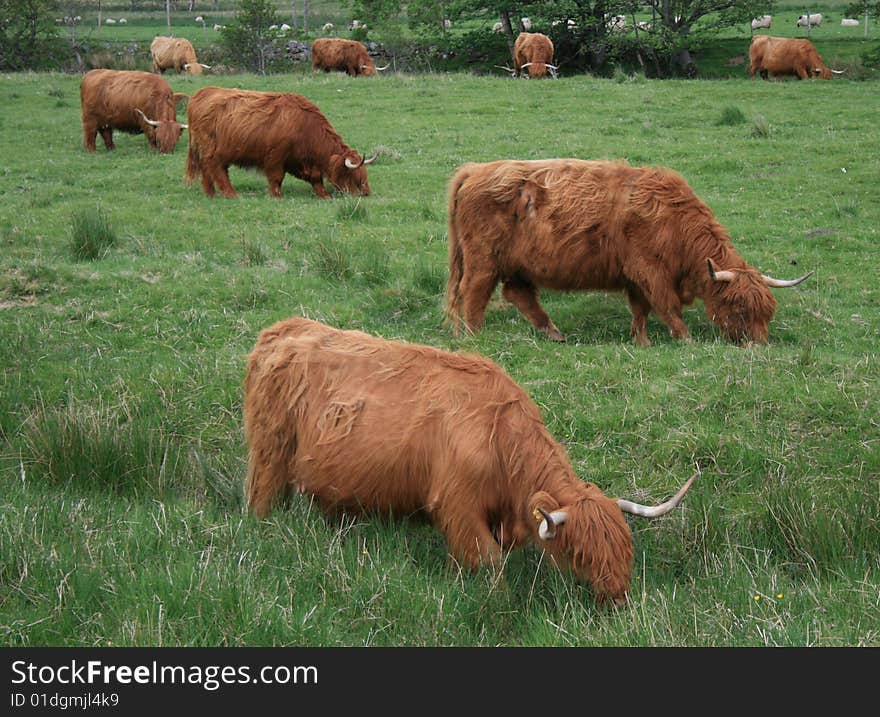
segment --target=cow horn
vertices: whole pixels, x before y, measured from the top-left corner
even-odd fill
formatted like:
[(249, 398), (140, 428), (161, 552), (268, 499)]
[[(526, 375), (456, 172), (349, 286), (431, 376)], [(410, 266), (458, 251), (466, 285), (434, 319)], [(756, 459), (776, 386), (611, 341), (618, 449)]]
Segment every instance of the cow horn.
[(387, 65), (383, 67), (376, 67), (376, 70), (379, 71), (383, 71), (387, 70), (390, 66), (390, 62), (389, 64), (385, 64)]
[(505, 71), (509, 72), (515, 75), (516, 71), (515, 69), (504, 66), (497, 66), (496, 64), (495, 68), (504, 70)]
[(182, 130), (184, 130), (188, 129), (188, 124), (186, 123), (181, 123), (180, 126)]
[(767, 286), (778, 288), (785, 288), (794, 286), (802, 282), (812, 275), (815, 272), (811, 271), (799, 278), (792, 280), (781, 280), (768, 276), (762, 274), (761, 276)]
[(543, 540), (549, 540), (555, 538), (556, 534), (555, 528), (565, 523), (568, 516), (565, 511), (559, 510), (550, 513), (539, 507), (537, 509), (544, 518), (539, 527), (539, 537)]
[(140, 114), (144, 121), (153, 127), (157, 127), (161, 124), (157, 121), (151, 120), (145, 115), (143, 111), (138, 108), (135, 108), (135, 111)]
[(373, 156), (369, 159), (363, 161), (363, 165), (368, 165), (372, 163), (377, 159), (381, 152), (381, 150), (377, 150)]
[(618, 499), (618, 505), (622, 511), (638, 516), (652, 518), (664, 515), (676, 507), (680, 502), (700, 473), (699, 468), (685, 483), (673, 497), (661, 504), (653, 507), (643, 505), (630, 501), (622, 499)]
[(845, 70), (837, 70), (831, 69), (831, 72), (835, 74), (843, 74), (847, 71)]
[(717, 272), (711, 259), (707, 259), (708, 268), (710, 276), (713, 281), (726, 282), (734, 281), (735, 273), (729, 270), (717, 270)]
[(212, 67), (212, 66), (204, 64), (205, 63), (197, 63), (199, 64), (205, 69), (211, 69)]
[(528, 62), (520, 66), (520, 70), (521, 70), (528, 67), (533, 64), (532, 62)]

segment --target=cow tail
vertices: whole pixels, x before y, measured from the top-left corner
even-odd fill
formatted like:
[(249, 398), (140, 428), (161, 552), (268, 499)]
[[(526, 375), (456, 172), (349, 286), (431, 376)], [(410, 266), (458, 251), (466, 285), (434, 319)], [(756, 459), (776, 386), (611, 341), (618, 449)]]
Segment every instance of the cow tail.
[(447, 284), (445, 314), (444, 324), (451, 325), (457, 334), (462, 324), (462, 298), (460, 285), (463, 273), (463, 255), (457, 232), (458, 193), (467, 175), (461, 171), (453, 177), (448, 196), (448, 233), (449, 255), (449, 274)]
[(190, 184), (195, 180), (199, 178), (202, 172), (201, 162), (197, 144), (191, 130), (189, 136), (189, 144), (186, 163), (185, 178), (186, 185)]

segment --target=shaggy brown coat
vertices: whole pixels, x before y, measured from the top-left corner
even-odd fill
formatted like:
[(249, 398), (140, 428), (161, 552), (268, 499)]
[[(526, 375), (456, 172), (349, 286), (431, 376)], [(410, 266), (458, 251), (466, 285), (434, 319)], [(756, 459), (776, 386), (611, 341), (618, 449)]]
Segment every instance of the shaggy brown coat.
[(364, 45), (356, 41), (339, 38), (319, 38), (314, 41), (311, 49), (313, 70), (336, 71), (343, 71), (352, 76), (373, 76), (377, 74), (377, 70)]
[(150, 48), (153, 61), (152, 72), (164, 74), (165, 70), (173, 68), (178, 72), (186, 72), (192, 75), (201, 75), (204, 67), (197, 60), (194, 48), (190, 41), (184, 38), (177, 38), (161, 36), (156, 36), (152, 42)]
[[(638, 345), (650, 345), (645, 326), (651, 309), (668, 326), (673, 337), (689, 338), (681, 308), (701, 297), (708, 315), (730, 339), (766, 342), (776, 302), (760, 272), (749, 266), (734, 249), (726, 231), (678, 173), (664, 168), (632, 167), (624, 162), (554, 159), (530, 161), (500, 161), (460, 166), (449, 188), (449, 273), (446, 301), (447, 320), (475, 332), (482, 327), (485, 308), (498, 282), (503, 282), (503, 296), (520, 310), (537, 329), (556, 341), (565, 339), (538, 303), (537, 289), (625, 291), (632, 315), (631, 334)], [(725, 269), (723, 281), (713, 278), (707, 259), (714, 263), (713, 269)]]
[[(270, 196), (281, 197), (281, 185), (286, 173), (310, 183), (319, 198), (330, 198), (323, 182), (325, 176), (339, 191), (362, 195), (370, 195), (366, 169), (360, 155), (345, 144), (316, 105), (297, 94), (248, 91), (207, 86), (194, 94), (188, 105), (189, 143), (186, 170), (187, 184), (201, 176), (203, 192), (214, 197), (216, 184), (225, 197), (238, 197), (228, 175), (229, 165), (257, 168), (266, 174)], [(346, 160), (359, 166), (353, 169), (346, 166)]]
[(541, 33), (531, 33), (523, 32), (518, 35), (514, 45), (514, 71), (515, 76), (521, 75), (521, 67), (531, 62), (527, 69), (530, 78), (545, 77), (548, 70), (547, 65), (553, 63), (554, 47), (550, 38)]
[[(347, 511), (402, 515), (425, 513), (445, 535), (451, 555), (468, 569), (487, 563), (500, 564), (502, 551), (531, 542), (541, 543), (559, 566), (571, 568), (579, 579), (589, 583), (599, 599), (622, 600), (630, 583), (633, 554), (630, 530), (619, 505), (592, 484), (578, 479), (562, 446), (548, 433), (536, 404), (501, 368), (484, 358), (380, 339), (357, 331), (341, 331), (304, 318), (293, 318), (264, 329), (248, 359), (244, 403), (244, 423), (249, 452), (246, 492), (250, 511), (264, 517), (277, 499), (292, 493), (308, 493), (327, 514)], [(563, 508), (569, 516), (552, 541), (540, 539), (540, 510), (553, 511)]]
[(832, 71), (825, 66), (813, 44), (808, 39), (783, 38), (763, 35), (753, 37), (749, 50), (750, 62), (749, 73), (752, 80), (758, 72), (766, 81), (768, 74), (775, 76), (796, 75), (799, 79), (818, 78), (832, 80)]
[(185, 127), (176, 120), (176, 104), (188, 96), (184, 94), (175, 94), (165, 79), (148, 72), (96, 69), (84, 74), (80, 87), (83, 136), (85, 149), (93, 153), (96, 149), (96, 134), (100, 133), (107, 149), (114, 150), (113, 129), (131, 133), (143, 133), (147, 137), (150, 147), (162, 153), (172, 153)]

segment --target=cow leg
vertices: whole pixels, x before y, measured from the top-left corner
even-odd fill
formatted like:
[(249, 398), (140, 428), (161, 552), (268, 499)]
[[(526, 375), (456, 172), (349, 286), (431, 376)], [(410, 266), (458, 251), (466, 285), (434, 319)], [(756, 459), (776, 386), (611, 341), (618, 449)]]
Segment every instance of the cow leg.
[(211, 177), (211, 173), (209, 170), (208, 166), (203, 164), (201, 171), (201, 183), (204, 194), (209, 197), (214, 197), (216, 193), (215, 185)]
[(268, 183), (268, 190), (270, 195), (274, 198), (281, 198), (281, 187), (285, 174), (284, 166), (279, 167), (266, 168), (265, 170)]
[(311, 182), (313, 188), (317, 196), (322, 199), (330, 199), (331, 197), (327, 191), (324, 185), (322, 180), (318, 180)]
[(90, 152), (96, 152), (96, 145), (97, 127), (93, 124), (83, 124), (83, 137), (85, 149)]
[(450, 554), (465, 568), (474, 570), (485, 564), (501, 565), (501, 549), (484, 518), (475, 514), (457, 514), (452, 516), (442, 515), (438, 516), (438, 526), (446, 537)]
[(651, 309), (651, 305), (639, 289), (634, 286), (628, 286), (625, 291), (632, 317), (631, 328), (631, 336), (636, 344), (641, 347), (649, 347), (651, 343), (647, 336), (647, 318)]
[(231, 183), (228, 174), (228, 166), (214, 166), (211, 172), (212, 176), (211, 178), (226, 198), (236, 198), (239, 196)]
[(499, 279), (495, 273), (487, 273), (476, 274), (466, 271), (462, 277), (460, 284), (460, 293), (463, 297), (463, 312), (465, 324), (469, 331), (475, 332), (482, 328), (485, 310)]
[(535, 328), (553, 341), (564, 342), (565, 338), (555, 326), (549, 316), (539, 304), (536, 288), (532, 285), (524, 282), (508, 281), (503, 283), (502, 292), (503, 297), (518, 308), (521, 313), (532, 323)]
[(115, 149), (115, 145), (113, 141), (112, 127), (102, 127), (99, 131), (105, 144), (107, 150), (111, 150)]
[(682, 318), (682, 307), (678, 297), (667, 289), (661, 289), (649, 294), (648, 299), (654, 311), (661, 320), (668, 327), (673, 338), (680, 339), (690, 339), (690, 335), (687, 327)]

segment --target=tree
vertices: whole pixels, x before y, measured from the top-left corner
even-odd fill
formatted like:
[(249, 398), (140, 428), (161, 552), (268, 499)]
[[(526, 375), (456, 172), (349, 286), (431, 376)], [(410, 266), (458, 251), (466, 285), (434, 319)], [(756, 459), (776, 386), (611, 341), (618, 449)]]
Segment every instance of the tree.
[(57, 0), (0, 0), (0, 70), (20, 70), (34, 67), (38, 59), (40, 44), (55, 35), (54, 15), (58, 5)]
[(241, 0), (240, 7), (231, 23), (221, 31), (222, 42), (234, 63), (240, 63), (261, 74), (265, 74), (267, 66), (271, 60), (282, 51), (280, 34), (278, 30), (270, 30), (271, 26), (279, 26), (282, 22), (274, 4), (268, 0)]

